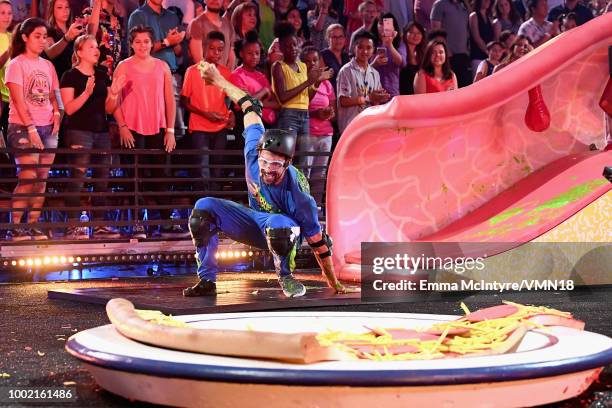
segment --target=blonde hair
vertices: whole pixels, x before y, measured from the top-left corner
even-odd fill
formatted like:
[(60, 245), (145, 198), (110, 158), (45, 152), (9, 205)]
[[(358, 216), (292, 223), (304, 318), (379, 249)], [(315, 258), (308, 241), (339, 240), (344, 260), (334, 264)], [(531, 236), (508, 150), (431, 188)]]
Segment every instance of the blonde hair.
[(78, 55), (78, 51), (82, 50), (86, 42), (90, 40), (97, 41), (95, 36), (90, 34), (86, 34), (80, 36), (75, 40), (72, 58), (72, 66), (74, 67), (80, 64), (81, 61), (79, 56)]
[(345, 34), (344, 28), (341, 24), (335, 23), (329, 26), (326, 31), (326, 38), (329, 38), (335, 29), (336, 30), (340, 30)]

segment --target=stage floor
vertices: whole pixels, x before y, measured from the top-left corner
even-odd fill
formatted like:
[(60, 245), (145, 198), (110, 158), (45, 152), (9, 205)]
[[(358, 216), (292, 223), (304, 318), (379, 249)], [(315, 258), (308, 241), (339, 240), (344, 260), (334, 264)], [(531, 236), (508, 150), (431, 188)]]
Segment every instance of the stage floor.
[[(78, 400), (74, 406), (85, 407), (151, 406), (143, 404), (135, 404), (99, 389), (88, 372), (82, 368), (79, 362), (64, 351), (65, 340), (77, 331), (108, 324), (103, 305), (60, 299), (48, 299), (48, 291), (71, 290), (90, 288), (128, 288), (146, 285), (182, 288), (194, 282), (194, 276), (148, 278), (92, 281), (17, 284), (0, 284), (0, 299), (2, 314), (0, 325), (3, 340), (0, 344), (0, 386), (60, 387), (65, 384), (77, 386)], [(339, 311), (400, 312), (448, 314), (460, 314), (459, 302), (463, 301), (472, 309), (499, 304), (502, 299), (528, 304), (544, 305), (571, 312), (578, 318), (586, 321), (586, 329), (612, 337), (612, 286), (579, 288), (571, 292), (473, 293), (458, 292), (446, 295), (440, 295), (431, 300), (409, 303), (345, 305), (343, 299), (334, 305), (313, 308), (295, 305), (295, 309)], [(612, 367), (607, 367), (598, 381), (579, 397), (556, 405), (562, 407), (587, 407), (594, 399), (597, 392), (612, 393)], [(273, 274), (251, 273), (221, 275), (222, 286), (239, 285), (252, 285), (251, 280), (268, 280), (276, 286)], [(318, 281), (315, 275), (306, 276), (308, 283)]]

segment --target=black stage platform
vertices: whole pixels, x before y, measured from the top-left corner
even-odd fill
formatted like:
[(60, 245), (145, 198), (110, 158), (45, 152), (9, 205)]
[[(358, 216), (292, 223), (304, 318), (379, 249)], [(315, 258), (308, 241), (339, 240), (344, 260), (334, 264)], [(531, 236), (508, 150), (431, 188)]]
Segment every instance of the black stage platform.
[(187, 284), (133, 284), (126, 287), (105, 287), (58, 289), (48, 291), (48, 297), (52, 299), (61, 299), (87, 303), (106, 304), (110, 299), (119, 297), (129, 299), (137, 308), (159, 310), (167, 314), (177, 315), (207, 313), (240, 312), (286, 309), (291, 308), (350, 305), (360, 303), (360, 297), (359, 293), (340, 295), (335, 295), (333, 290), (320, 280), (306, 279), (298, 276), (307, 289), (306, 296), (288, 299), (283, 294), (275, 277), (267, 274), (264, 278), (247, 280), (243, 279), (220, 281), (217, 285), (218, 296), (214, 297), (204, 297), (186, 298), (182, 296), (182, 290), (189, 284), (193, 284), (193, 279)]
[[(61, 299), (48, 299), (48, 292), (69, 291), (88, 288), (111, 288), (128, 290), (132, 287), (153, 286), (164, 286), (181, 288), (193, 283), (194, 276), (181, 277), (163, 277), (94, 281), (15, 284), (0, 284), (0, 308), (2, 315), (0, 326), (2, 337), (0, 344), (0, 387), (61, 387), (65, 385), (76, 386), (78, 400), (69, 406), (88, 407), (153, 407), (146, 404), (140, 404), (125, 400), (100, 389), (80, 363), (65, 352), (64, 345), (67, 338), (76, 332), (109, 323), (102, 305)], [(498, 304), (502, 299), (528, 304), (544, 305), (571, 312), (579, 319), (586, 321), (586, 330), (612, 337), (612, 286), (580, 287), (570, 292), (552, 291), (548, 292), (496, 293), (487, 292), (471, 293), (459, 292), (441, 295), (434, 300), (406, 303), (344, 305), (345, 300), (336, 300), (334, 305), (308, 308), (309, 311), (352, 311), (451, 314), (462, 314), (459, 304), (462, 300), (472, 309)], [(588, 407), (607, 407), (593, 404), (600, 391), (612, 396), (612, 367), (608, 366), (597, 381), (579, 397), (553, 405), (561, 408)], [(269, 286), (277, 285), (271, 274), (247, 273), (220, 275), (221, 282), (248, 282), (247, 288), (254, 281), (270, 279)], [(309, 285), (316, 276), (303, 277)], [(293, 306), (300, 310), (307, 305), (303, 304)]]

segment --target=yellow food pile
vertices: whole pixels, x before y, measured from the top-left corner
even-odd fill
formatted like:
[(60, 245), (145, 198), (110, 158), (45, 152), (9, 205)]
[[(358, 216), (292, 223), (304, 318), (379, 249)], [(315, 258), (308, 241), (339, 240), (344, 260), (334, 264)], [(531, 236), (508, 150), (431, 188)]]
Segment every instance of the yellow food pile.
[(177, 327), (190, 327), (185, 323), (176, 319), (170, 315), (164, 315), (162, 312), (154, 310), (139, 310), (135, 310), (139, 317), (152, 323), (166, 326)]
[[(398, 328), (392, 329), (375, 328), (366, 333), (352, 333), (330, 330), (317, 336), (318, 340), (322, 346), (332, 346), (357, 355), (359, 358), (382, 361), (420, 360), (475, 355), (482, 354), (487, 351), (494, 351), (503, 348), (504, 344), (515, 330), (522, 326), (527, 329), (544, 327), (527, 319), (533, 316), (543, 314), (552, 315), (572, 319), (571, 313), (561, 311), (541, 306), (529, 306), (505, 301), (502, 303), (517, 307), (518, 311), (511, 316), (476, 322), (471, 322), (464, 317), (457, 320), (436, 324), (430, 327), (416, 329), (417, 332), (425, 333), (432, 331), (441, 333), (436, 340), (404, 339), (395, 339), (390, 332), (403, 329)], [(389, 351), (394, 347), (407, 345), (415, 347), (415, 351), (400, 353), (394, 353)], [(461, 303), (461, 307), (467, 316), (471, 313), (465, 304)], [(363, 351), (368, 346), (372, 346), (372, 352)], [(454, 332), (458, 334), (448, 335)]]

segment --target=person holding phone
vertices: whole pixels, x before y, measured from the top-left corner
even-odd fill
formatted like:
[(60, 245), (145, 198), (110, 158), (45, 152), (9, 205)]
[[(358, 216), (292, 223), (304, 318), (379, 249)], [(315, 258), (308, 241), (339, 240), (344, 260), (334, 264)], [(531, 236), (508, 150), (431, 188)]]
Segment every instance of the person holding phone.
[(392, 97), (400, 94), (399, 84), (400, 84), (399, 76), (401, 68), (406, 64), (406, 50), (405, 45), (401, 40), (400, 29), (396, 19), (391, 13), (385, 13), (379, 18), (374, 20), (371, 33), (375, 40), (376, 53), (372, 62), (373, 67), (379, 72), (382, 86), (389, 94)]
[[(78, 18), (73, 21), (69, 0), (52, 0), (49, 2), (48, 17), (48, 24), (49, 28), (47, 40), (47, 46), (43, 54), (52, 62), (59, 78), (65, 72), (72, 68), (73, 42), (79, 36), (85, 33), (86, 25), (82, 18)], [(60, 105), (60, 110), (64, 109), (58, 92), (57, 98)]]

